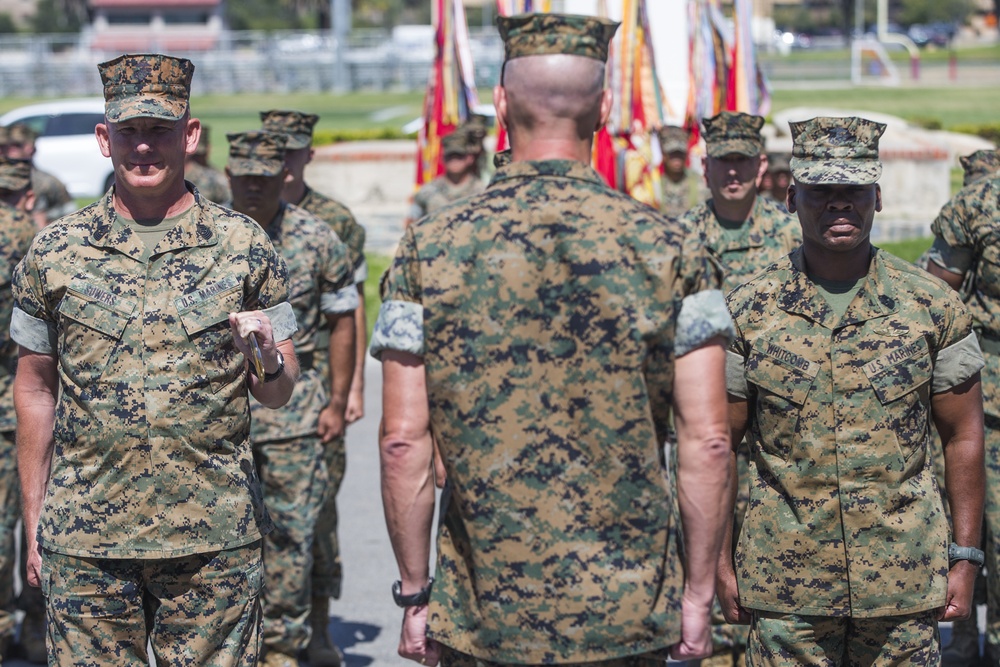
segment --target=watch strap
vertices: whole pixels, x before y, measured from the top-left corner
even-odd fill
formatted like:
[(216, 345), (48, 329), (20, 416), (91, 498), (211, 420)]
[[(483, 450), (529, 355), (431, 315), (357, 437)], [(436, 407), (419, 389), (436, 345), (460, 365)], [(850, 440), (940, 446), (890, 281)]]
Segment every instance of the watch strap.
[(949, 566), (960, 560), (966, 560), (979, 566), (984, 565), (985, 555), (983, 551), (975, 547), (962, 547), (952, 542), (948, 547)]
[(403, 595), (401, 591), (402, 582), (398, 580), (392, 584), (392, 592), (393, 598), (397, 606), (402, 607), (411, 607), (424, 605), (428, 603), (434, 581), (434, 577), (430, 577), (426, 586), (416, 593), (408, 595)]

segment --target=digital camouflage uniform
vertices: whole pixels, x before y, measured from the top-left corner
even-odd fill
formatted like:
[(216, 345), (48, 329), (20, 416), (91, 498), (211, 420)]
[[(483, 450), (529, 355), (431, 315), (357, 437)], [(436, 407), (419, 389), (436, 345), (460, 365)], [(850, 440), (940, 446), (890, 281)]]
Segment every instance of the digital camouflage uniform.
[(1000, 154), (995, 150), (979, 150), (967, 156), (960, 156), (960, 162), (963, 168), (963, 186), (969, 185), (984, 178), (992, 176), (1000, 172)]
[[(936, 665), (941, 661), (935, 617), (946, 601), (950, 531), (937, 484), (932, 454), (931, 403), (933, 395), (948, 391), (975, 375), (983, 364), (968, 311), (945, 285), (904, 261), (872, 247), (867, 274), (841, 316), (806, 273), (803, 251), (797, 249), (727, 297), (738, 332), (726, 362), (729, 394), (747, 400), (747, 433), (751, 448), (750, 501), (734, 560), (741, 605), (752, 612), (747, 664)], [(873, 185), (881, 173), (877, 142), (886, 126), (859, 118), (822, 118), (791, 124), (794, 146), (791, 167), (797, 184)]]
[[(672, 181), (665, 172), (661, 179), (661, 212), (671, 218), (679, 218), (691, 209), (708, 199), (710, 194), (701, 175), (689, 169), (685, 169), (679, 181)], [(689, 134), (684, 128), (676, 126), (663, 126), (657, 131), (664, 162), (671, 153), (683, 153), (686, 161), (689, 151)]]
[[(56, 356), (59, 386), (51, 470), (37, 534), (43, 552), (41, 584), (47, 600), (49, 664), (122, 665), (131, 657), (145, 662), (149, 640), (160, 664), (183, 664), (196, 655), (204, 665), (255, 665), (260, 641), (261, 537), (271, 530), (251, 452), (246, 360), (234, 344), (227, 313), (263, 308), (269, 313), (276, 342), (290, 338), (296, 326), (287, 298), (286, 267), (259, 226), (248, 218), (196, 196), (193, 206), (150, 252), (116, 212), (113, 189), (104, 198), (40, 232), (15, 273), (12, 336), (25, 349)], [(100, 65), (110, 122), (142, 115), (176, 119), (184, 114), (193, 66), (189, 61), (155, 55), (122, 57)]]
[(267, 227), (268, 236), (288, 267), (290, 299), (299, 327), (293, 338), (303, 371), (289, 402), (279, 410), (269, 410), (253, 402), (251, 436), (264, 490), (265, 503), (277, 528), (265, 538), (266, 589), (264, 595), (264, 648), (295, 656), (308, 642), (308, 617), (312, 592), (309, 575), (313, 566), (314, 538), (321, 507), (330, 493), (324, 447), (317, 433), (319, 412), (328, 404), (327, 367), (309, 363), (315, 352), (317, 336), (327, 314), (351, 313), (359, 304), (346, 247), (326, 224), (297, 206), (285, 205), (277, 218)]
[(929, 414), (931, 394), (946, 391), (975, 374), (981, 364), (971, 332), (972, 319), (959, 300), (926, 274), (887, 253), (874, 251), (868, 279), (840, 321), (804, 272), (800, 250), (730, 294), (729, 301), (738, 332), (729, 357), (729, 392), (750, 401), (750, 500), (735, 558), (741, 604), (766, 618), (769, 613), (862, 619), (930, 612), (944, 605), (947, 582), (949, 531), (929, 454)]
[(728, 330), (728, 315), (720, 303), (718, 270), (702, 249), (656, 212), (609, 188), (592, 168), (574, 161), (515, 162), (498, 170), (484, 194), (444, 208), (407, 229), (385, 283), (383, 303), (371, 344), (373, 357), (388, 348), (421, 355), (425, 364), (432, 430), (447, 470), (427, 635), (460, 653), (499, 663), (596, 662), (655, 652), (679, 640), (682, 576), (671, 484), (666, 484), (662, 446), (669, 422), (673, 358)]
[[(420, 187), (414, 195), (409, 216), (410, 220), (417, 220), (434, 211), (451, 203), (482, 192), (484, 188), (483, 182), (474, 172), (465, 180), (458, 184), (453, 184), (444, 174)], [(462, 155), (475, 153), (475, 147), (469, 140), (466, 133), (457, 131), (444, 137), (442, 141), (442, 150), (445, 155), (454, 154)]]
[[(343, 572), (339, 549), (339, 539), (337, 533), (338, 521), (336, 498), (346, 470), (346, 439), (342, 436), (324, 444), (324, 450), (329, 481), (329, 491), (318, 518), (313, 553), (314, 560), (312, 582), (313, 596), (338, 599), (341, 593)], [(328, 224), (347, 247), (349, 260), (353, 268), (353, 283), (362, 286), (367, 278), (367, 264), (364, 254), (365, 230), (356, 220), (347, 207), (333, 199), (319, 193), (307, 186), (305, 196), (297, 205)], [(328, 368), (328, 330), (322, 326), (316, 345), (315, 365), (319, 368)], [(324, 382), (328, 382), (328, 376), (323, 377)]]
[[(0, 650), (5, 650), (13, 638), (16, 626), (13, 581), (16, 557), (15, 540), (17, 523), (20, 519), (20, 489), (16, 462), (15, 427), (16, 421), (13, 402), (13, 382), (18, 356), (17, 344), (10, 338), (9, 330), (14, 304), (11, 286), (11, 280), (16, 265), (26, 253), (36, 230), (35, 225), (28, 216), (0, 201)], [(15, 191), (21, 190), (29, 184), (30, 164), (25, 161), (13, 161), (0, 158), (0, 188)]]
[(1000, 282), (1000, 245), (996, 241), (1000, 228), (1000, 175), (995, 170), (992, 176), (982, 178), (962, 188), (942, 209), (931, 226), (936, 240), (928, 254), (930, 260), (950, 271), (967, 277), (960, 294), (972, 313), (986, 364), (981, 374), (984, 405), (986, 460), (985, 547), (987, 578), (987, 625), (986, 640), (992, 651), (994, 660), (1000, 660), (1000, 565), (997, 558), (1000, 548)]
[[(690, 210), (680, 219), (692, 235), (698, 236), (723, 265), (724, 291), (729, 292), (750, 279), (769, 265), (783, 257), (801, 244), (801, 231), (797, 220), (762, 194), (757, 194), (749, 219), (736, 231), (724, 230), (718, 219), (711, 199)], [(720, 156), (736, 153), (752, 156), (762, 154), (763, 142), (760, 136), (761, 118), (746, 114), (726, 113), (706, 120), (705, 139), (710, 153)], [(725, 623), (720, 607), (716, 604), (713, 613), (713, 645), (717, 656), (715, 660), (702, 660), (702, 667), (724, 667), (742, 659), (741, 653), (746, 644), (746, 629)], [(748, 485), (745, 481), (749, 472), (748, 448), (742, 444), (737, 453), (737, 470), (740, 480), (734, 527), (734, 544), (748, 501)], [(725, 654), (729, 649), (735, 649), (735, 656)]]
[(727, 292), (744, 283), (771, 264), (801, 245), (801, 230), (796, 218), (778, 207), (773, 200), (757, 195), (751, 216), (741, 229), (738, 237), (724, 237), (717, 221), (711, 200), (690, 211), (681, 219), (692, 232), (702, 236), (706, 245), (715, 253), (723, 266), (725, 279), (724, 285)]

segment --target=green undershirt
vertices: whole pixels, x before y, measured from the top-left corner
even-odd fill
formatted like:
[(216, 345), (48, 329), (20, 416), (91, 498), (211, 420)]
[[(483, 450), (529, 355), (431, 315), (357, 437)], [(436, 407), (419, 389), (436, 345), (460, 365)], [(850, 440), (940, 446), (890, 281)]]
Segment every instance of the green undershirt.
[(123, 224), (131, 228), (134, 233), (138, 235), (144, 246), (143, 261), (148, 260), (153, 250), (167, 233), (180, 222), (186, 218), (192, 217), (194, 212), (194, 206), (178, 215), (160, 220), (144, 221), (131, 220), (118, 212), (117, 219)]
[(866, 280), (867, 276), (858, 279), (845, 281), (837, 280), (825, 280), (809, 275), (810, 280), (816, 285), (817, 289), (840, 319), (843, 318), (850, 304)]

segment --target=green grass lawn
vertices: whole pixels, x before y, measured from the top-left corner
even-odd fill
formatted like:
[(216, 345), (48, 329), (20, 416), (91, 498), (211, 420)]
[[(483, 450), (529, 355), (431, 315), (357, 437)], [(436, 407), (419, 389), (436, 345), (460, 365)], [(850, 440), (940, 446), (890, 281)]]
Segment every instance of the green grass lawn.
[(372, 330), (378, 314), (381, 303), (379, 292), (379, 282), (383, 273), (388, 267), (391, 261), (390, 257), (383, 255), (371, 253), (366, 253), (366, 258), (368, 265), (368, 276), (365, 282), (365, 314), (367, 322), (368, 337), (370, 341)]
[(880, 248), (910, 262), (915, 262), (931, 245), (933, 241), (933, 237), (922, 237), (896, 242), (888, 242), (878, 244)]

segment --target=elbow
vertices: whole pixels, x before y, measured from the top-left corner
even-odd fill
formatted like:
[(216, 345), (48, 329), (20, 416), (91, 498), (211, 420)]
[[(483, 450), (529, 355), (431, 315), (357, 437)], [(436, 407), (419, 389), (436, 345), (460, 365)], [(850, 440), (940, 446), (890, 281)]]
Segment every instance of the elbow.
[(722, 429), (718, 429), (700, 436), (686, 443), (680, 442), (679, 462), (682, 469), (700, 474), (715, 474), (727, 470), (732, 453), (730, 435)]

